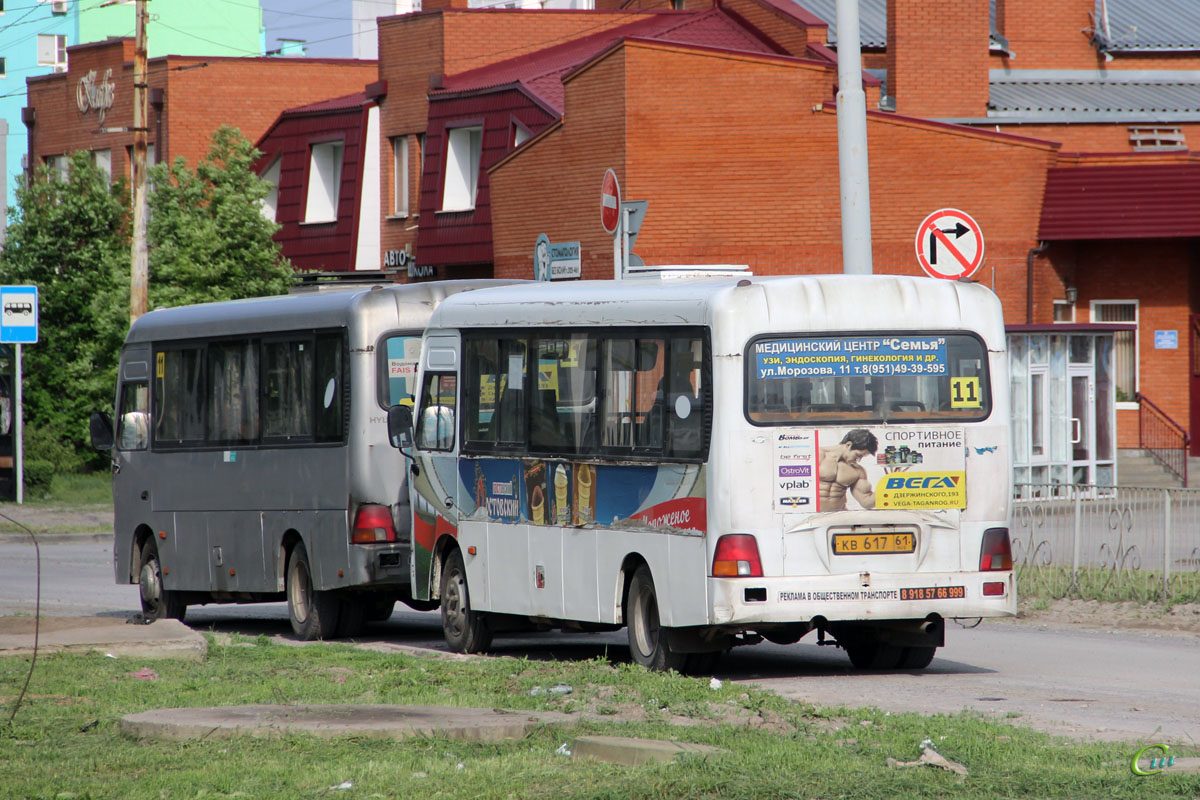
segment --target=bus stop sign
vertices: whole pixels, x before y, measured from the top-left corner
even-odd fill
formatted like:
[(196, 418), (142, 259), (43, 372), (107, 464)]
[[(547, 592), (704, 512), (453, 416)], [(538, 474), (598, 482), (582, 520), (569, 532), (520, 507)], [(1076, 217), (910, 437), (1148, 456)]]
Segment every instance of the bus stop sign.
[(36, 343), (38, 339), (38, 295), (36, 286), (0, 286), (0, 343), (16, 343), (21, 344)]

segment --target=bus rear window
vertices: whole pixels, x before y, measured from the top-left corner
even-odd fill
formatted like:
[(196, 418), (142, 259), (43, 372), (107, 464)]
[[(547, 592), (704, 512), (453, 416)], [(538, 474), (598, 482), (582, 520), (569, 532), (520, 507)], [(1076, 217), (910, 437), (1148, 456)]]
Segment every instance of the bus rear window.
[(991, 402), (986, 349), (981, 340), (972, 334), (907, 334), (883, 333), (853, 336), (801, 336), (763, 337), (752, 341), (747, 352), (746, 411), (750, 422), (762, 425), (806, 423), (889, 421), (906, 422), (983, 420), (990, 414)]

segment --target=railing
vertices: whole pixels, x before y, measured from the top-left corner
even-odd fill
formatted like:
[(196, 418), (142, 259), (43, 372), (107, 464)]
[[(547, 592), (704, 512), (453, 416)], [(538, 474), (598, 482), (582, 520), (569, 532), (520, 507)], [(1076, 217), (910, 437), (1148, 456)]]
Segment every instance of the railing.
[(1144, 395), (1139, 392), (1134, 396), (1139, 404), (1139, 447), (1150, 453), (1156, 461), (1182, 481), (1183, 486), (1188, 486), (1188, 454), (1190, 438), (1188, 432), (1178, 424)]
[(1061, 484), (1015, 484), (1010, 532), (1019, 590), (1025, 594), (1116, 601), (1170, 600), (1176, 602), (1194, 602), (1200, 598), (1200, 489), (1168, 489)]

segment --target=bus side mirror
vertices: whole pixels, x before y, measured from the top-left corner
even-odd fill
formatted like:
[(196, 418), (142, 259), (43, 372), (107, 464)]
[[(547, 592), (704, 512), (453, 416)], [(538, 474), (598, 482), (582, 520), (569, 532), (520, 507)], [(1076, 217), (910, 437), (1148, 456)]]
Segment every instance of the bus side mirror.
[(392, 446), (399, 449), (411, 447), (413, 443), (413, 424), (412, 407), (405, 405), (395, 405), (388, 408), (387, 422), (388, 436)]
[(89, 430), (92, 447), (98, 450), (104, 451), (111, 450), (114, 445), (114, 435), (112, 418), (105, 412), (95, 412), (90, 416)]

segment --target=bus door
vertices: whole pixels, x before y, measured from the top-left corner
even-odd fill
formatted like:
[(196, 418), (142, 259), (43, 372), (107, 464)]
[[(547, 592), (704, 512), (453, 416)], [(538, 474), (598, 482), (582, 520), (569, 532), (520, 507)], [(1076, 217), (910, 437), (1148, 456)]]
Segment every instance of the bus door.
[(149, 389), (151, 354), (149, 344), (127, 347), (123, 354), (116, 402), (115, 445), (113, 452), (112, 481), (115, 515), (115, 537), (114, 548), (116, 576), (119, 581), (127, 582), (130, 575), (136, 573), (137, 565), (131, 563), (133, 533), (139, 524), (151, 524), (151, 484), (148, 461), (150, 420)]
[[(416, 461), (411, 468), (408, 485), (411, 505), (413, 542), (411, 560), (413, 597), (420, 600), (431, 599), (435, 549), (438, 539), (447, 534), (457, 537), (459, 532), (458, 425), (458, 342), (455, 336), (430, 336), (427, 341), (422, 356), (423, 365), (422, 382), (414, 427)], [(483, 589), (472, 573), (471, 578), (473, 594)]]

